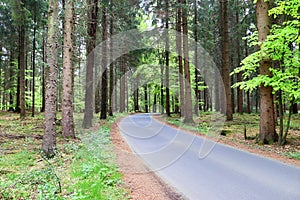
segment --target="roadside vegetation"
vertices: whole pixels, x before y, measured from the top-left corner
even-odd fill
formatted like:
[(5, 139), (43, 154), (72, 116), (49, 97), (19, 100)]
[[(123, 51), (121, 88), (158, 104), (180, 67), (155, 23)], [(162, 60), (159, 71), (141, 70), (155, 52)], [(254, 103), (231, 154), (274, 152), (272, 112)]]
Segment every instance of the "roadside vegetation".
[[(275, 142), (271, 144), (267, 145), (263, 145), (258, 139), (259, 129), (259, 120), (260, 116), (256, 113), (248, 114), (239, 114), (235, 113), (233, 121), (226, 121), (220, 135), (219, 139), (224, 140), (229, 140), (232, 142), (247, 145), (257, 149), (270, 152), (274, 152), (281, 155), (286, 157), (288, 159), (293, 159), (300, 160), (300, 115), (296, 114), (292, 115), (290, 125), (290, 129), (287, 136), (287, 142), (285, 146), (282, 146)], [(168, 122), (176, 126), (201, 134), (207, 135), (211, 127), (210, 121), (214, 113), (210, 112), (200, 112), (198, 116), (194, 118), (195, 124), (184, 124), (179, 116), (179, 115), (174, 114), (169, 117), (164, 117)], [(277, 124), (276, 128), (277, 134), (279, 131), (279, 124)]]
[(86, 199), (114, 199), (116, 200), (129, 198), (128, 192), (122, 187), (122, 176), (114, 162), (114, 157), (110, 140), (110, 124), (116, 119), (111, 117), (106, 121), (102, 121), (98, 123), (92, 128), (88, 130), (77, 130), (78, 138), (67, 141), (61, 136), (57, 136), (57, 147), (56, 156), (52, 159), (42, 158), (40, 149), (42, 140), (43, 128), (43, 115), (39, 115), (34, 118), (27, 118), (21, 121), (18, 114), (4, 112), (0, 112), (0, 199)]

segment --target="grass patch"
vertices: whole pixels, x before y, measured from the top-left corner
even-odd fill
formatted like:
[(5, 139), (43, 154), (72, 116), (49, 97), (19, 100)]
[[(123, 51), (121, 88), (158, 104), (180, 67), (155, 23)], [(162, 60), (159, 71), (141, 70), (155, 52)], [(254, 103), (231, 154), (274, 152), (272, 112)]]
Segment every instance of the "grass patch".
[(288, 153), (284, 153), (283, 155), (293, 159), (300, 160), (300, 152), (286, 152)]
[[(254, 113), (248, 114), (241, 114), (235, 113), (232, 121), (227, 121), (224, 123), (223, 130), (227, 132), (226, 136), (233, 135), (242, 135), (243, 137), (245, 130), (248, 138), (256, 138), (256, 135), (259, 134), (259, 126), (260, 118), (259, 114)], [(172, 117), (166, 117), (166, 120), (170, 123), (179, 126), (188, 130), (194, 131), (206, 134), (211, 130), (211, 122), (215, 116), (213, 116), (217, 113), (209, 112), (200, 112), (199, 115), (194, 117), (195, 124), (193, 125), (184, 124), (178, 115), (172, 115)], [(300, 114), (292, 115), (290, 130), (300, 130)], [(278, 125), (276, 129), (279, 129)], [(287, 115), (284, 119), (286, 120)]]
[(56, 157), (50, 160), (46, 160), (40, 156), (41, 138), (43, 131), (43, 115), (39, 115), (35, 118), (28, 117), (24, 120), (20, 120), (18, 114), (4, 112), (0, 112), (0, 199), (38, 199), (42, 200), (79, 199), (129, 199), (127, 191), (122, 188), (122, 176), (118, 171), (117, 167), (114, 162), (114, 156), (110, 139), (109, 129), (110, 125), (116, 118), (111, 118), (107, 121), (103, 121), (91, 130), (82, 130), (77, 127), (77, 135), (79, 139), (66, 141), (58, 133), (57, 142), (57, 148)]
[(104, 199), (102, 200), (111, 199), (127, 199), (128, 193), (121, 187), (122, 183), (121, 178), (123, 177), (118, 171), (117, 167), (114, 162), (114, 155), (112, 152), (112, 147), (110, 141), (109, 127), (109, 123), (108, 123), (101, 126), (99, 130), (92, 132), (85, 132), (84, 134), (80, 135), (83, 145), (75, 156), (74, 161), (71, 167), (71, 178), (76, 181), (67, 189), (70, 191), (74, 191), (73, 197), (84, 199)]
[(220, 119), (222, 121), (221, 117), (223, 117), (220, 114), (211, 112), (200, 112), (198, 117), (194, 117), (194, 123), (192, 124), (184, 123), (183, 120), (179, 115), (175, 114), (170, 117), (166, 117), (165, 119), (170, 123), (176, 126), (181, 127), (188, 130), (198, 132), (206, 135), (210, 134), (214, 135), (214, 131), (211, 126), (213, 124), (218, 120)]

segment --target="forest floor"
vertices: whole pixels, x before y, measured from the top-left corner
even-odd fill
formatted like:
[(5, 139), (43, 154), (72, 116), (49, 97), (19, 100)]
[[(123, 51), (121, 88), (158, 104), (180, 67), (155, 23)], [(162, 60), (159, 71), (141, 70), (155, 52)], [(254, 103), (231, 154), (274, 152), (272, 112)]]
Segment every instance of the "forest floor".
[[(115, 121), (115, 118), (110, 118), (106, 121), (96, 121), (94, 127), (88, 130), (84, 130), (80, 128), (82, 123), (79, 119), (76, 131), (77, 139), (67, 140), (61, 136), (61, 127), (58, 120), (57, 127), (57, 143), (56, 156), (52, 159), (46, 159), (41, 156), (41, 148), (44, 125), (44, 114), (38, 114), (34, 118), (27, 116), (24, 120), (20, 120), (19, 114), (7, 112), (0, 112), (0, 199), (6, 200), (13, 199), (49, 199), (53, 200), (66, 199), (98, 199), (125, 200), (130, 198), (129, 193), (126, 189), (122, 181), (122, 177), (115, 163), (115, 156), (112, 152), (112, 146), (110, 140), (110, 124)], [(76, 114), (75, 117), (82, 118)]]

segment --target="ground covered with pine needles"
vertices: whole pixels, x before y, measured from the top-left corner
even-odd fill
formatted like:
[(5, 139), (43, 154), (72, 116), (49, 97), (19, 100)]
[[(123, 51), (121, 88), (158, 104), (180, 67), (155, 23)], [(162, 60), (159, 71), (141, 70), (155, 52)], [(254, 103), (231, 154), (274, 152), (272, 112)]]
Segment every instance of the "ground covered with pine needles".
[(76, 130), (78, 138), (74, 140), (66, 140), (61, 137), (60, 128), (58, 125), (57, 149), (55, 158), (48, 160), (42, 157), (40, 150), (43, 132), (43, 114), (39, 115), (34, 118), (28, 117), (24, 120), (20, 120), (19, 115), (14, 113), (0, 112), (0, 199), (64, 199), (113, 199), (117, 200), (130, 198), (128, 192), (123, 188), (122, 177), (114, 161), (114, 156), (111, 150), (110, 133), (110, 123), (114, 122), (114, 117), (107, 121), (97, 122), (95, 126), (90, 130), (83, 130), (79, 128)]

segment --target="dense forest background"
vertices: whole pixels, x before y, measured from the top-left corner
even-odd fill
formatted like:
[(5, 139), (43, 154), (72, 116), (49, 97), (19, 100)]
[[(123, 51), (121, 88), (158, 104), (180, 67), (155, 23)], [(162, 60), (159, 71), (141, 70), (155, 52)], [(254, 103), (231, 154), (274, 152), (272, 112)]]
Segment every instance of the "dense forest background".
[[(300, 71), (300, 31), (300, 4), (298, 0), (253, 1), (245, 0), (203, 0), (168, 0), (154, 1), (88, 0), (84, 1), (72, 0), (0, 0), (0, 57), (0, 109), (20, 113), (20, 118), (35, 116), (37, 112), (45, 112), (45, 128), (42, 148), (49, 157), (55, 155), (57, 112), (62, 112), (62, 135), (67, 138), (75, 136), (73, 113), (83, 113), (83, 128), (91, 128), (94, 112), (102, 119), (117, 112), (161, 112), (167, 115), (178, 114), (185, 123), (193, 123), (193, 119), (201, 112), (209, 111), (223, 113), (227, 121), (233, 120), (233, 113), (260, 113), (260, 127), (257, 139), (265, 144), (276, 142), (285, 145), (292, 114), (298, 114), (298, 106), (300, 99), (299, 77)], [(149, 40), (143, 40), (142, 35), (152, 30), (158, 30), (156, 43), (153, 48), (149, 47)], [(141, 36), (133, 34), (134, 38), (126, 39), (131, 30), (136, 30)], [(211, 70), (213, 80), (207, 80), (206, 69)], [(144, 48), (130, 49), (132, 41)], [(212, 59), (216, 68), (210, 68)], [(280, 125), (276, 132), (276, 124)], [(221, 74), (220, 80), (216, 74)], [(209, 81), (215, 82), (212, 86)]]

